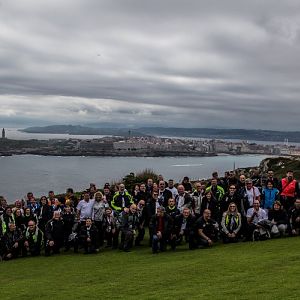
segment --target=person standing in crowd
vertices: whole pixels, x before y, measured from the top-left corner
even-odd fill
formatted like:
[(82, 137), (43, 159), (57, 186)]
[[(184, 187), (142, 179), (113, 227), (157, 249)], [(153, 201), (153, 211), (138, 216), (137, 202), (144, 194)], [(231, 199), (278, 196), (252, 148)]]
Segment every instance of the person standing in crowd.
[(92, 219), (93, 208), (95, 200), (94, 199), (90, 199), (90, 194), (87, 192), (86, 191), (83, 195), (83, 200), (79, 201), (78, 205), (77, 206), (77, 217), (84, 226), (86, 224), (85, 220), (88, 218)]
[(74, 193), (74, 192), (73, 188), (67, 188), (66, 193), (66, 195), (64, 199), (62, 204), (64, 204), (70, 206), (74, 208), (76, 208), (78, 204), (78, 199)]
[(238, 194), (235, 185), (231, 184), (228, 189), (228, 191), (224, 196), (221, 202), (221, 206), (220, 204), (221, 209), (221, 213), (223, 213), (226, 211), (228, 211), (228, 207), (231, 202), (234, 202), (236, 205), (238, 210), (242, 209), (241, 208), (241, 199)]
[(152, 178), (148, 178), (147, 180), (146, 187), (146, 192), (150, 194), (151, 195), (152, 195), (153, 189), (153, 180)]
[(20, 209), (22, 213), (23, 214), (24, 214), (24, 210), (23, 208), (22, 201), (18, 199), (15, 201), (15, 205), (12, 209), (13, 214), (17, 209)]
[(119, 190), (115, 194), (113, 197), (111, 204), (111, 206), (115, 212), (119, 213), (123, 211), (125, 208), (129, 208), (131, 204), (134, 204), (133, 198), (128, 192), (125, 188), (125, 185), (121, 183), (119, 186)]
[(174, 185), (174, 181), (173, 179), (169, 179), (168, 182), (168, 186), (165, 188), (168, 190), (172, 193), (172, 198), (176, 199), (174, 198), (178, 195), (178, 191), (177, 189)]
[(280, 183), (278, 179), (279, 178), (274, 177), (274, 171), (272, 170), (268, 170), (267, 175), (266, 182), (268, 181), (272, 181), (273, 183), (273, 187), (279, 189)]
[(95, 196), (95, 201), (93, 206), (92, 219), (94, 223), (97, 228), (98, 232), (98, 236), (99, 246), (102, 247), (103, 245), (104, 239), (103, 226), (102, 221), (103, 223), (103, 217), (105, 213), (105, 208), (109, 206), (108, 205), (101, 192), (97, 192), (93, 195)]
[(28, 206), (26, 209), (25, 207), (24, 217), (24, 221), (26, 228), (27, 228), (29, 221), (32, 220), (35, 222), (36, 225), (38, 222), (36, 215), (35, 215), (32, 213), (30, 208)]
[(48, 201), (46, 196), (41, 196), (40, 201), (40, 206), (39, 213), (37, 216), (39, 229), (45, 234), (45, 227), (47, 222), (52, 218), (53, 214), (52, 206), (48, 205)]
[(230, 186), (235, 185), (233, 186), (237, 186), (238, 184), (238, 180), (235, 176), (235, 175), (234, 171), (229, 171), (228, 173), (228, 177), (226, 178), (225, 185), (226, 186), (225, 190), (228, 191)]
[(33, 197), (34, 199), (34, 196), (32, 192), (28, 192), (26, 195), (26, 196), (24, 200), (25, 203), (23, 205), (24, 207), (28, 207), (30, 204)]
[(266, 183), (266, 187), (262, 189), (262, 194), (261, 207), (267, 211), (272, 208), (273, 208), (273, 204), (274, 204), (276, 200), (279, 200), (279, 190), (273, 186), (273, 181), (269, 180)]
[(172, 192), (166, 189), (165, 181), (161, 180), (159, 183), (158, 199), (160, 206), (162, 206), (166, 207), (168, 205), (168, 201), (171, 197), (172, 199)]
[(103, 218), (103, 226), (104, 238), (106, 241), (106, 248), (113, 247), (113, 248), (117, 248), (118, 244), (118, 233), (115, 232), (118, 230), (116, 226), (116, 220), (114, 216), (113, 215), (112, 209), (110, 207), (106, 207), (105, 210), (105, 214)]
[(230, 202), (227, 209), (228, 210), (223, 213), (221, 224), (221, 231), (224, 244), (225, 243), (230, 243), (237, 242), (238, 240), (242, 224), (242, 219), (241, 215), (238, 211), (237, 206), (235, 202)]
[(202, 200), (205, 194), (205, 187), (203, 188), (201, 183), (199, 180), (195, 185), (195, 189), (191, 195), (192, 199), (192, 212), (197, 218), (200, 217), (201, 210)]
[[(76, 244), (75, 237), (75, 236), (77, 232), (73, 232), (73, 230), (75, 222), (75, 214), (74, 210), (70, 205), (69, 207), (68, 205), (64, 207), (62, 214), (62, 218), (64, 227), (63, 226), (64, 243), (65, 251), (67, 251), (71, 248), (70, 247), (71, 244), (69, 240), (72, 233), (76, 233), (74, 234), (74, 238), (73, 245), (74, 243)], [(76, 252), (76, 245), (74, 245), (74, 251)]]
[(12, 211), (12, 208), (8, 206), (7, 206), (4, 213), (1, 217), (2, 229), (2, 231), (4, 234), (9, 227), (9, 223), (11, 223), (15, 224), (15, 217)]
[(132, 190), (131, 195), (133, 199), (134, 203), (137, 203), (139, 199), (138, 200), (138, 196), (140, 191), (140, 186), (139, 184), (135, 184), (133, 191)]
[(192, 187), (192, 183), (191, 185), (189, 177), (185, 176), (182, 181), (181, 185), (183, 185), (184, 189), (187, 193), (191, 193), (193, 188)]
[(296, 198), (299, 194), (299, 186), (298, 182), (294, 179), (294, 174), (292, 170), (288, 170), (286, 174), (286, 177), (282, 179), (280, 183), (279, 190), (281, 191), (280, 196), (280, 201), (285, 209), (288, 211), (292, 208), (296, 199)]
[(16, 209), (18, 210), (15, 210), (14, 214), (15, 220), (15, 224), (17, 228), (21, 230), (21, 232), (24, 232), (26, 229), (25, 220), (21, 210), (20, 209)]
[(150, 197), (151, 199), (151, 194), (146, 191), (146, 185), (143, 183), (141, 183), (139, 188), (139, 192), (136, 198), (137, 198), (137, 203), (141, 200), (145, 200), (147, 203)]
[(218, 184), (218, 182), (216, 178), (212, 178), (211, 181), (211, 185), (206, 188), (205, 192), (206, 192), (210, 191), (214, 200), (217, 202), (218, 208), (219, 210), (223, 198), (225, 194), (225, 192), (222, 186)]
[(244, 191), (246, 187), (246, 176), (243, 174), (242, 173), (239, 177), (239, 178), (236, 188), (237, 186), (237, 190), (239, 194), (240, 193), (244, 194)]
[(36, 200), (34, 197), (31, 197), (29, 205), (26, 207), (30, 208), (31, 211), (33, 215), (37, 217), (39, 215), (40, 205)]
[(106, 201), (109, 206), (111, 206), (111, 200), (112, 202), (113, 194), (111, 192), (110, 187), (106, 185), (105, 187), (104, 185), (103, 192), (103, 197), (105, 201)]
[(6, 206), (7, 208), (7, 203), (6, 199), (2, 196), (0, 196), (0, 217), (4, 214), (5, 210)]
[(245, 183), (246, 183), (245, 196), (247, 199), (247, 205), (248, 205), (247, 209), (253, 207), (253, 204), (254, 200), (258, 200), (260, 203), (261, 198), (261, 194), (258, 188), (259, 187), (253, 186), (253, 184), (252, 179), (248, 178)]
[(178, 194), (175, 199), (177, 208), (178, 208), (180, 212), (182, 212), (184, 207), (192, 208), (192, 199), (189, 193), (187, 191), (186, 193), (185, 187), (181, 184), (182, 185), (178, 185)]
[(166, 210), (166, 214), (168, 214), (173, 220), (174, 222), (175, 217), (180, 214), (180, 210), (177, 208), (175, 199), (171, 198), (170, 198), (168, 202), (168, 205), (165, 210)]
[[(54, 191), (50, 190), (48, 193), (48, 205), (51, 206), (52, 210), (53, 211), (57, 211), (55, 210), (61, 211), (61, 205), (62, 205), (60, 201), (55, 196)], [(67, 198), (64, 198), (64, 199), (63, 203), (67, 202), (65, 200)], [(68, 194), (69, 193), (65, 194), (68, 195)]]
[(206, 209), (210, 210), (210, 217), (216, 221), (219, 216), (219, 211), (218, 204), (216, 200), (213, 196), (211, 192), (212, 191), (209, 191), (205, 192), (205, 195), (202, 200), (202, 203), (200, 213), (202, 217), (203, 215), (203, 214)]
[(147, 216), (146, 205), (146, 204), (145, 200), (142, 199), (138, 202), (137, 207), (137, 211), (138, 220), (137, 235), (135, 239), (135, 246), (140, 246), (142, 241), (143, 241), (145, 234), (145, 224)]

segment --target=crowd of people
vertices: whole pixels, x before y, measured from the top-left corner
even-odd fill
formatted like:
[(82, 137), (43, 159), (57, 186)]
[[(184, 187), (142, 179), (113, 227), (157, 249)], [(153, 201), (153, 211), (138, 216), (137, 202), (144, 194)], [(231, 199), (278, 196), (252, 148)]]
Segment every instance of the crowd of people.
[[(179, 244), (186, 244), (190, 250), (205, 247), (210, 247), (220, 240), (226, 243), (235, 243), (241, 241), (254, 241), (287, 236), (300, 236), (300, 190), (298, 181), (293, 177), (293, 171), (287, 171), (286, 177), (279, 179), (274, 177), (274, 172), (270, 170), (263, 176), (256, 172), (249, 178), (242, 174), (238, 176), (233, 172), (227, 172), (225, 177), (219, 178), (218, 173), (214, 172), (210, 180), (200, 180), (192, 184), (187, 176), (180, 184), (171, 179), (167, 181), (160, 174), (158, 181), (148, 178), (145, 182), (136, 184), (133, 190), (128, 190), (123, 182), (113, 188), (107, 182), (102, 189), (98, 189), (95, 184), (90, 184), (89, 188), (81, 194), (81, 199), (77, 198), (72, 188), (68, 188), (63, 196), (57, 198), (52, 190), (45, 196), (41, 196), (38, 202), (33, 193), (29, 192), (26, 199), (16, 200), (14, 205), (8, 205), (4, 197), (0, 197), (0, 257), (4, 260), (28, 256), (36, 256), (43, 253), (47, 256), (71, 249), (75, 252), (96, 253), (105, 248), (119, 249), (126, 252), (142, 244), (151, 247), (153, 253), (165, 252), (168, 246), (174, 251)], [(146, 230), (149, 230), (149, 239), (145, 239)]]

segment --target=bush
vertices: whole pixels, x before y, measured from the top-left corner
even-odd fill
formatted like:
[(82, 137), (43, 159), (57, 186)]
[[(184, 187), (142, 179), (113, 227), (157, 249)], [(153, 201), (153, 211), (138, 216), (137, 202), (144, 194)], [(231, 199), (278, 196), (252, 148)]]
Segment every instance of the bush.
[(132, 172), (127, 175), (123, 178), (123, 181), (125, 185), (127, 190), (131, 191), (133, 190), (135, 185), (137, 184), (146, 183), (148, 178), (152, 178), (155, 183), (158, 179), (158, 176), (153, 170), (149, 169), (144, 169), (143, 171), (139, 172), (136, 174), (132, 173)]

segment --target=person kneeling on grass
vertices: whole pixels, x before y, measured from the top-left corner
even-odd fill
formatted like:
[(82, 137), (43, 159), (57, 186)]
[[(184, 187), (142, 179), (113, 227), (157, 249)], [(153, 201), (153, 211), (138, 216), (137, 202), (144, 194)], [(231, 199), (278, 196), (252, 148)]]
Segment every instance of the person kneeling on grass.
[(194, 247), (193, 237), (194, 235), (194, 225), (196, 220), (194, 216), (191, 213), (190, 209), (187, 207), (185, 207), (182, 213), (175, 218), (174, 223), (173, 232), (171, 238), (171, 244), (172, 250), (175, 250), (177, 245), (181, 243), (184, 237), (186, 242), (189, 243), (189, 249), (193, 249)]
[(149, 223), (150, 238), (152, 242), (152, 251), (154, 254), (159, 252), (157, 250), (164, 251), (166, 250), (167, 242), (169, 241), (171, 234), (173, 226), (172, 218), (168, 215), (165, 212), (165, 208), (161, 206), (157, 208), (157, 210), (156, 214), (151, 217), (150, 224)]
[(97, 228), (92, 222), (91, 218), (87, 218), (85, 221), (85, 225), (81, 226), (80, 230), (80, 234), (79, 236), (80, 242), (84, 248), (84, 253), (87, 254), (95, 253), (97, 248), (98, 248), (98, 232)]
[[(261, 208), (260, 209), (260, 204), (259, 200), (254, 200), (253, 203), (253, 207), (248, 209), (247, 212), (247, 225), (246, 240), (249, 240), (254, 239), (252, 240), (260, 239), (264, 239), (264, 234), (265, 236), (267, 232), (261, 225), (264, 220), (268, 220), (267, 214), (265, 210)], [(256, 237), (253, 235), (257, 235)]]
[(13, 223), (9, 223), (8, 225), (8, 229), (5, 233), (3, 237), (3, 246), (4, 244), (3, 251), (4, 249), (3, 258), (5, 260), (9, 260), (18, 257), (21, 251), (22, 243), (21, 245), (22, 241), (23, 238), (21, 230), (15, 227), (17, 226)]
[(216, 242), (218, 240), (219, 226), (217, 222), (215, 220), (211, 219), (211, 212), (209, 209), (205, 209), (203, 213), (203, 216), (198, 219), (195, 224), (195, 232), (196, 238), (195, 238), (197, 246), (207, 247), (211, 247), (215, 241)]
[(236, 204), (233, 202), (231, 202), (228, 207), (227, 211), (223, 213), (221, 224), (221, 231), (224, 244), (225, 243), (230, 243), (237, 242), (242, 223), (241, 214), (238, 212)]
[(288, 217), (287, 213), (279, 201), (275, 201), (273, 205), (273, 208), (268, 210), (268, 219), (270, 220), (272, 224), (271, 233), (272, 237), (281, 237), (285, 235), (287, 228), (288, 221)]
[(60, 252), (60, 248), (63, 246), (64, 242), (64, 223), (61, 217), (61, 215), (60, 211), (54, 211), (53, 214), (53, 218), (49, 221), (47, 223), (45, 227), (46, 242), (45, 251), (45, 256), (49, 256), (52, 250), (54, 254), (59, 254)]
[(31, 220), (28, 222), (28, 226), (25, 232), (24, 241), (23, 253), (21, 254), (26, 257), (28, 253), (32, 256), (39, 256), (43, 245), (44, 236), (42, 232), (36, 225), (35, 221)]
[(292, 209), (290, 214), (290, 218), (291, 234), (295, 236), (296, 235), (300, 235), (300, 199), (297, 199), (294, 204), (294, 208)]

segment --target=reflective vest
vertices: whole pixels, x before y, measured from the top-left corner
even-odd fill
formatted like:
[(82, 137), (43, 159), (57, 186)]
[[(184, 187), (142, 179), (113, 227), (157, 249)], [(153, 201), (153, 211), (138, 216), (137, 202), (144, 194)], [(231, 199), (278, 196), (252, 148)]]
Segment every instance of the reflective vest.
[(289, 182), (288, 182), (287, 178), (283, 178), (281, 182), (282, 184), (282, 189), (281, 196), (291, 197), (295, 197), (296, 184), (297, 184), (296, 180), (294, 179), (293, 181)]

